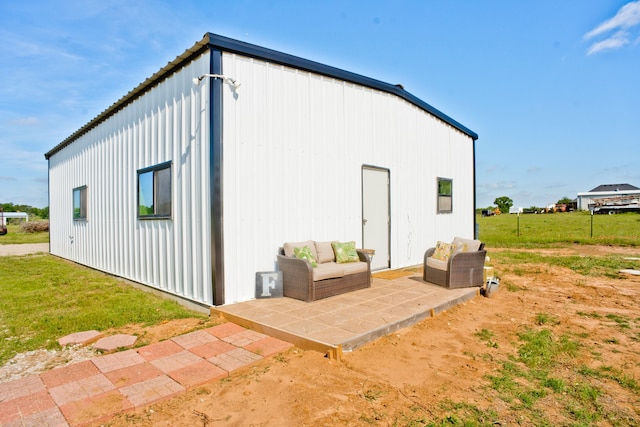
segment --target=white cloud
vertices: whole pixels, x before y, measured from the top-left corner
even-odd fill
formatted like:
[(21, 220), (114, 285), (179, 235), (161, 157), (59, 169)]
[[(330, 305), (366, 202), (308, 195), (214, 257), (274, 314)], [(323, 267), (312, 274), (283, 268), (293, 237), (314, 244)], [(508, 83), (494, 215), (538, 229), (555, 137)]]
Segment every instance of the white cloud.
[(9, 120), (8, 124), (13, 126), (26, 127), (36, 126), (40, 125), (41, 121), (40, 119), (36, 117), (31, 116), (29, 117), (25, 117), (17, 118), (10, 120)]
[(629, 43), (629, 40), (627, 36), (627, 33), (623, 31), (620, 31), (612, 36), (602, 41), (598, 42), (592, 44), (588, 50), (587, 54), (591, 55), (602, 51), (620, 48)]
[(615, 16), (605, 21), (592, 30), (585, 34), (583, 38), (589, 40), (601, 35), (614, 31), (614, 33), (603, 40), (595, 42), (589, 47), (587, 54), (590, 55), (608, 50), (618, 49), (628, 44), (630, 35), (629, 30), (640, 25), (640, 0), (636, 0), (628, 3), (619, 9)]

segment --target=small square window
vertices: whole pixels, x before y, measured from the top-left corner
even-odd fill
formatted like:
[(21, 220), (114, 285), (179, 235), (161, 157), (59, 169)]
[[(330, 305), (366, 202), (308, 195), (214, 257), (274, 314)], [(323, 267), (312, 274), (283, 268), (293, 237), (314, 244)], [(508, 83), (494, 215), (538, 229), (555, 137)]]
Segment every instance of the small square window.
[(453, 209), (452, 208), (452, 180), (444, 178), (438, 178), (437, 184), (438, 188), (437, 187), (438, 192), (437, 205), (438, 213), (451, 213)]
[(73, 220), (87, 220), (87, 189), (86, 185), (81, 187), (75, 188), (73, 190)]
[(171, 218), (172, 193), (171, 182), (171, 162), (167, 162), (162, 164), (147, 168), (138, 171), (138, 218)]

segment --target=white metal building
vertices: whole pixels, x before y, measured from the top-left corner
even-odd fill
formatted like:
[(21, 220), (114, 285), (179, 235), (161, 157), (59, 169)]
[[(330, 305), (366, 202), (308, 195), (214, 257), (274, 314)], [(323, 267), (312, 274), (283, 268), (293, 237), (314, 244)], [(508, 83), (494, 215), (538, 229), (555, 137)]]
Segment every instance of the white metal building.
[(358, 246), (376, 249), (372, 269), (398, 268), (421, 263), (424, 251), (438, 240), (450, 240), (455, 236), (472, 238), (475, 230), (475, 144), (477, 134), (400, 87), (290, 55), (209, 33), (204, 38), (46, 154), (49, 163), (50, 253), (204, 305), (219, 305), (254, 299), (256, 272), (276, 270), (276, 250), (286, 241), (319, 240), (355, 240)]
[(2, 222), (0, 222), (0, 225), (7, 225), (7, 219), (12, 218), (24, 219), (28, 224), (29, 220), (29, 217), (27, 213), (23, 212), (3, 212), (0, 216), (2, 220)]
[(626, 183), (622, 184), (606, 184), (600, 185), (587, 192), (581, 192), (577, 194), (577, 210), (587, 210), (592, 209), (597, 202), (603, 199), (628, 198), (631, 201), (635, 200), (636, 206), (638, 198), (640, 198), (640, 188)]

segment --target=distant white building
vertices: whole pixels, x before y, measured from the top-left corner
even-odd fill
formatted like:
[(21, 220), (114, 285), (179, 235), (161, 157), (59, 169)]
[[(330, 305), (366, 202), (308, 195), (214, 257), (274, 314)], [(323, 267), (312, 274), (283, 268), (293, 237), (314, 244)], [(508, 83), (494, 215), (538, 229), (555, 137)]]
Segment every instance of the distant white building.
[(2, 225), (6, 225), (7, 223), (7, 219), (12, 218), (24, 219), (26, 223), (27, 221), (28, 223), (29, 216), (27, 213), (23, 212), (3, 212), (0, 216), (2, 219)]
[(450, 241), (456, 236), (474, 238), (475, 225), (475, 149), (476, 133), (398, 86), (301, 58), (213, 34), (208, 35), (44, 155), (49, 161), (50, 251), (54, 254), (203, 305), (220, 305), (254, 299), (256, 272), (275, 271), (277, 249), (286, 241), (356, 241), (357, 246), (375, 250), (373, 269), (398, 268), (421, 263), (424, 251), (438, 240)]
[(640, 188), (634, 186), (629, 184), (607, 184), (605, 185), (601, 185), (587, 192), (578, 193), (577, 198), (577, 210), (588, 210), (597, 203), (599, 199), (612, 198), (617, 198), (627, 196), (632, 196), (640, 197)]

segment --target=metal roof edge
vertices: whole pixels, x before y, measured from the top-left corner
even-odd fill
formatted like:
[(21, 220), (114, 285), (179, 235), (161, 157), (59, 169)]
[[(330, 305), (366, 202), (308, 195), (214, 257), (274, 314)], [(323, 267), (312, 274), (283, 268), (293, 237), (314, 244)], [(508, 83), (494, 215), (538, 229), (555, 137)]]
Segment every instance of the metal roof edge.
[(150, 77), (129, 92), (44, 155), (47, 160), (53, 155), (113, 115), (121, 108), (151, 89), (186, 63), (207, 49), (218, 48), (224, 51), (236, 53), (292, 67), (365, 86), (395, 95), (426, 111), (472, 138), (475, 142), (479, 135), (447, 115), (398, 86), (317, 62), (263, 47), (207, 32), (202, 39)]
[(172, 74), (184, 64), (192, 60), (195, 56), (199, 55), (207, 49), (209, 45), (207, 35), (202, 40), (198, 41), (194, 45), (144, 81), (106, 109), (93, 119), (46, 153), (45, 154), (45, 159), (49, 159), (54, 154), (73, 142), (75, 140), (97, 126), (123, 107), (154, 87), (163, 80)]
[(237, 53), (315, 73), (361, 85), (396, 95), (437, 117), (470, 137), (474, 140), (478, 140), (478, 134), (424, 101), (413, 95), (399, 86), (317, 62), (281, 52), (211, 33), (207, 33), (204, 38), (209, 38), (210, 44), (224, 51)]
[(602, 196), (629, 195), (633, 195), (637, 194), (640, 195), (640, 189), (635, 190), (629, 190), (611, 191), (581, 192), (577, 193), (577, 196), (587, 196), (591, 197)]

